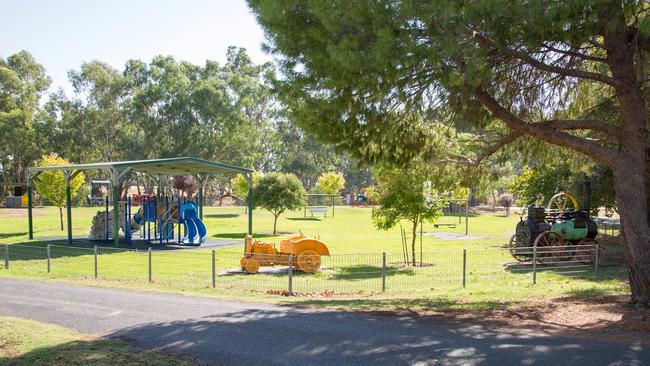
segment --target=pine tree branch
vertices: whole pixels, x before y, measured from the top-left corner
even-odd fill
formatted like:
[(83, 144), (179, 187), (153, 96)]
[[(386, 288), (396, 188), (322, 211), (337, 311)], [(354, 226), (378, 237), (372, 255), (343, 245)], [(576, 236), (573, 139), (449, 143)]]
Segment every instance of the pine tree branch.
[(613, 165), (618, 156), (615, 151), (604, 147), (596, 143), (561, 131), (548, 126), (543, 123), (527, 123), (505, 108), (490, 94), (480, 87), (475, 89), (474, 95), (477, 99), (492, 115), (506, 124), (511, 129), (520, 133), (532, 136), (553, 144), (566, 147), (582, 153), (611, 166)]
[(523, 133), (516, 130), (512, 130), (496, 142), (490, 145), (480, 152), (471, 162), (472, 165), (476, 166), (480, 164), (483, 160), (491, 156), (503, 147), (508, 144), (512, 142), (523, 135)]
[(605, 63), (606, 59), (605, 58), (588, 55), (576, 51), (570, 50), (563, 50), (552, 46), (544, 42), (543, 46), (551, 51), (569, 56), (576, 57), (580, 59), (585, 61), (589, 61)]
[(592, 130), (602, 132), (612, 136), (610, 137), (620, 138), (622, 133), (620, 129), (614, 125), (601, 120), (583, 119), (556, 119), (554, 120), (550, 120), (534, 123), (537, 125), (557, 130)]
[(502, 46), (497, 43), (488, 37), (476, 31), (473, 31), (473, 35), (479, 42), (497, 50), (506, 55), (520, 60), (538, 69), (549, 72), (562, 75), (568, 77), (574, 77), (584, 79), (588, 79), (604, 83), (616, 88), (623, 86), (623, 83), (613, 78), (603, 74), (593, 72), (571, 69), (553, 65), (550, 65), (536, 59), (525, 53)]

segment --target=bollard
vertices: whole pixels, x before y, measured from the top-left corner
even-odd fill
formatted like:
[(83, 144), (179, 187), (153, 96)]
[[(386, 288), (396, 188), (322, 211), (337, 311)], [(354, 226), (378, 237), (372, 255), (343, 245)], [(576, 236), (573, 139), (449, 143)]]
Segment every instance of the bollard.
[(536, 278), (537, 272), (536, 274), (537, 256), (537, 246), (534, 246), (533, 249), (533, 284), (536, 284)]
[(597, 244), (595, 247), (596, 254), (595, 252), (594, 271), (595, 280), (598, 281), (599, 279), (598, 264), (599, 266), (599, 247)]
[(5, 269), (9, 269), (9, 245), (5, 245)]
[(213, 248), (212, 253), (212, 288), (215, 288), (216, 286), (216, 252)]
[(151, 283), (152, 281), (152, 250), (150, 246), (148, 249), (148, 282)]
[(288, 264), (289, 264), (288, 271), (288, 294), (289, 296), (293, 296), (293, 286), (292, 282), (293, 272), (293, 255), (289, 255), (289, 259)]
[(467, 265), (467, 253), (466, 249), (463, 249), (463, 264), (462, 269), (463, 267), (462, 280), (462, 285), (464, 289), (466, 287), (466, 283)]
[(98, 277), (98, 250), (97, 245), (94, 245), (93, 249), (94, 259), (94, 278), (97, 279)]
[(51, 251), (50, 244), (47, 244), (46, 248), (47, 264), (47, 273), (51, 273)]
[(383, 252), (382, 255), (382, 270), (381, 274), (382, 278), (382, 285), (381, 283), (382, 292), (385, 292), (386, 288), (386, 267), (387, 257), (386, 252)]

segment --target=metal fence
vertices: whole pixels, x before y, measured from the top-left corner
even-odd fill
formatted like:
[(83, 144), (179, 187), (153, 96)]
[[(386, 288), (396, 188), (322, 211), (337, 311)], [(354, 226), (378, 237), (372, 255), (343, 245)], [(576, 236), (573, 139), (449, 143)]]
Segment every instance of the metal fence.
[[(186, 288), (217, 288), (234, 291), (292, 294), (308, 296), (354, 295), (366, 295), (390, 291), (407, 292), (453, 287), (479, 286), (488, 282), (505, 286), (534, 284), (546, 278), (573, 276), (599, 279), (599, 248), (593, 245), (549, 247), (442, 249), (423, 252), (414, 259), (400, 253), (337, 254), (313, 258), (290, 256), (289, 265), (264, 266), (273, 260), (258, 258), (262, 265), (257, 274), (248, 274), (241, 267), (242, 252), (239, 248), (160, 250), (139, 250), (104, 247), (83, 247), (52, 245), (5, 245), (0, 247), (0, 275), (4, 270), (18, 275), (76, 279), (98, 279), (123, 282), (147, 283)], [(313, 274), (300, 271), (301, 261), (320, 261), (320, 269)]]

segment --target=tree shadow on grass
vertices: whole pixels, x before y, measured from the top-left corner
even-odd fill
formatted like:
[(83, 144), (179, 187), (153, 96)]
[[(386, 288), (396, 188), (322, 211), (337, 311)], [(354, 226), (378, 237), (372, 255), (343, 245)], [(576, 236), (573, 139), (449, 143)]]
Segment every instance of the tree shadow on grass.
[(226, 214), (205, 214), (204, 217), (207, 218), (213, 218), (220, 219), (229, 218), (233, 218), (241, 216), (240, 214), (234, 214), (228, 213)]
[[(237, 233), (218, 233), (211, 236), (214, 238), (235, 239), (237, 239), (244, 240), (247, 234), (246, 232), (239, 232)], [(276, 235), (264, 233), (253, 233), (253, 237), (256, 238), (263, 238), (273, 237), (278, 236)], [(279, 235), (281, 234), (279, 231), (278, 235)]]
[(607, 289), (599, 288), (582, 288), (578, 289), (572, 289), (565, 292), (566, 296), (561, 299), (564, 300), (591, 300), (596, 298), (600, 298), (606, 296), (611, 295), (611, 291)]
[[(115, 247), (112, 241), (91, 241), (87, 239), (73, 239), (73, 245), (69, 245), (67, 239), (59, 239), (55, 240), (33, 241), (26, 241), (7, 245), (8, 247), (10, 266), (12, 261), (45, 261), (47, 258), (47, 246), (50, 245), (50, 259), (55, 259), (67, 257), (75, 257), (86, 256), (92, 259), (94, 255), (94, 246), (97, 246), (99, 258), (107, 255), (129, 253), (140, 253), (145, 256), (147, 251), (150, 247), (155, 251), (172, 251), (181, 249), (192, 248), (199, 249), (202, 247), (192, 247), (176, 245), (162, 245), (155, 243), (149, 243), (144, 240), (134, 240), (132, 245), (128, 245), (122, 242), (120, 247)], [(6, 248), (1, 248), (0, 257), (4, 258)]]
[(27, 232), (14, 232), (12, 233), (0, 233), (0, 239), (4, 239), (14, 237), (20, 236), (24, 236), (28, 234)]
[(134, 365), (138, 364), (147, 365), (193, 365), (189, 362), (158, 352), (143, 351), (131, 349), (124, 342), (117, 340), (100, 339), (87, 341), (74, 341), (53, 346), (37, 348), (27, 353), (14, 356), (9, 355), (0, 358), (0, 365), (79, 365), (83, 364), (104, 365)]
[[(535, 268), (538, 276), (548, 274), (552, 274), (569, 278), (578, 278), (592, 281), (618, 279), (623, 280), (627, 278), (626, 267), (619, 265), (601, 266), (598, 271), (598, 276), (596, 276), (595, 268), (593, 263), (581, 264), (577, 264), (570, 262), (566, 264), (562, 262), (556, 263), (538, 263)], [(503, 270), (514, 275), (528, 275), (532, 276), (533, 272), (533, 266), (532, 262), (512, 262), (504, 265)]]
[[(337, 267), (335, 273), (330, 276), (334, 280), (342, 280), (351, 281), (378, 278), (382, 277), (382, 266), (354, 265), (350, 265), (352, 266)], [(397, 275), (402, 275), (413, 276), (415, 274), (412, 268), (387, 267), (385, 273), (386, 277), (389, 277)]]
[(502, 309), (512, 304), (509, 302), (491, 301), (487, 300), (483, 301), (463, 302), (443, 296), (416, 298), (397, 298), (380, 299), (364, 298), (360, 299), (330, 298), (319, 298), (309, 299), (298, 302), (290, 302), (282, 303), (282, 305), (304, 307), (323, 307), (344, 309), (367, 310), (373, 311), (377, 309), (384, 309), (388, 308), (400, 313), (407, 312), (419, 315), (419, 311), (423, 311), (446, 312), (458, 310), (467, 311), (480, 311)]

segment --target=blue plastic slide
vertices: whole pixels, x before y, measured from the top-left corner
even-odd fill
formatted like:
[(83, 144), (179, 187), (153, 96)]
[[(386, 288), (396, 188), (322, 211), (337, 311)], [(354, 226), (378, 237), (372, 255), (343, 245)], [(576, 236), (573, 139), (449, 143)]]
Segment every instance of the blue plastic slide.
[(183, 243), (187, 245), (200, 245), (207, 239), (207, 229), (202, 221), (199, 219), (197, 214), (198, 210), (196, 205), (192, 203), (186, 203), (181, 205), (181, 221), (185, 227), (185, 235), (182, 240)]

